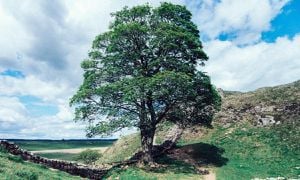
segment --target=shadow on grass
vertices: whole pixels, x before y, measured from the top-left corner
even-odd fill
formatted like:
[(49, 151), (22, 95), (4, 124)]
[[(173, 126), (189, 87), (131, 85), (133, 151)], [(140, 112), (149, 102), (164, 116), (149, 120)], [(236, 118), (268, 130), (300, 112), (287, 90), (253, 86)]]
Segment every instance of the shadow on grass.
[(146, 169), (152, 172), (159, 173), (171, 172), (177, 174), (182, 174), (180, 173), (189, 174), (197, 174), (197, 169), (196, 171), (195, 167), (188, 163), (178, 160), (173, 159), (165, 155), (156, 160), (156, 164), (157, 163), (162, 166), (160, 167), (158, 167)]
[(224, 149), (210, 144), (204, 143), (195, 143), (197, 144), (192, 144), (180, 147), (181, 148), (189, 154), (193, 159), (197, 161), (197, 163), (201, 166), (213, 166), (220, 167), (226, 165), (229, 159), (222, 156), (225, 151)]
[[(170, 156), (165, 155), (161, 157), (156, 159), (156, 161), (161, 167), (152, 168), (150, 169), (152, 172), (163, 173), (168, 171), (176, 174), (183, 173), (187, 173), (194, 174), (198, 173), (194, 165), (196, 164), (197, 166), (202, 167), (212, 166), (219, 167), (226, 165), (228, 161), (228, 159), (222, 156), (225, 151), (223, 149), (213, 145), (205, 143), (197, 143), (178, 147), (170, 152), (174, 158), (170, 158)], [(185, 156), (190, 158), (188, 160)], [(190, 163), (191, 160), (194, 163)]]

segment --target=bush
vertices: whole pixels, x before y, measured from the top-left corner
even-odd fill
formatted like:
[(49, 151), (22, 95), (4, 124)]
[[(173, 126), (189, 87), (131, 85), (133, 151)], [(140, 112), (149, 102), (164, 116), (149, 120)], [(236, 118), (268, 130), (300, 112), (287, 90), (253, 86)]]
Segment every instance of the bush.
[(94, 164), (98, 159), (102, 157), (102, 154), (100, 153), (96, 150), (87, 149), (87, 150), (81, 152), (76, 159), (77, 160), (81, 161), (86, 164)]

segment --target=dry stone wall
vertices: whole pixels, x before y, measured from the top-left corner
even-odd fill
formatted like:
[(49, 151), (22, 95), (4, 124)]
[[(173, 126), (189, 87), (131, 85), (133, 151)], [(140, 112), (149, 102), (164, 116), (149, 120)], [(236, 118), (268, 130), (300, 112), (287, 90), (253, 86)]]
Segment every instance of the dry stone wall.
[(28, 161), (39, 164), (44, 165), (51, 168), (61, 170), (73, 175), (80, 176), (84, 178), (88, 178), (94, 180), (102, 179), (104, 175), (108, 172), (109, 169), (103, 168), (105, 169), (93, 168), (88, 166), (75, 163), (71, 162), (57, 160), (53, 160), (45, 158), (32, 154), (32, 153), (22, 149), (17, 145), (13, 143), (9, 142), (5, 140), (0, 140), (0, 146), (1, 146), (5, 149), (11, 154), (20, 156), (22, 159)]

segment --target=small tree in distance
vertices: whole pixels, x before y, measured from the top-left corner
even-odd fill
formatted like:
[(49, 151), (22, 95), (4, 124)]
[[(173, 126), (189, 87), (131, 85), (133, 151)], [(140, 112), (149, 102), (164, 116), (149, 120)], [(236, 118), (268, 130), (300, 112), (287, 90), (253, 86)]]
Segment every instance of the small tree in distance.
[(138, 127), (140, 131), (143, 154), (142, 163), (153, 163), (152, 151), (153, 139), (157, 124), (163, 121), (171, 121), (182, 126), (188, 126), (196, 124), (210, 125), (213, 113), (212, 109), (220, 105), (220, 99), (208, 76), (195, 68), (203, 65), (208, 59), (202, 48), (197, 27), (191, 20), (192, 14), (183, 6), (163, 2), (159, 7), (153, 8), (147, 4), (130, 8), (126, 7), (113, 14), (114, 19), (111, 23), (108, 31), (97, 36), (93, 42), (92, 49), (89, 53), (89, 59), (84, 60), (81, 65), (84, 71), (84, 80), (76, 94), (72, 97), (70, 104), (75, 106), (75, 120), (88, 122), (87, 136), (92, 137), (98, 135), (110, 134), (126, 127)]
[(81, 161), (86, 164), (91, 164), (95, 163), (98, 159), (102, 157), (102, 154), (100, 153), (96, 150), (86, 149), (88, 150), (85, 150), (79, 153), (80, 154), (76, 157), (76, 161), (77, 160)]

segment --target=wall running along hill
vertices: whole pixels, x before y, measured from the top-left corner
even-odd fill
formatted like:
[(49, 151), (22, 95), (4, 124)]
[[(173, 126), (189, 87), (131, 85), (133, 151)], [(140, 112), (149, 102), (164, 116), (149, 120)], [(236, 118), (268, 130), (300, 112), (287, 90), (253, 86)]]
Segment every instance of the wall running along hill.
[(27, 151), (22, 149), (17, 145), (13, 143), (9, 142), (5, 140), (0, 140), (0, 146), (1, 146), (5, 149), (11, 154), (20, 156), (22, 159), (28, 161), (39, 164), (66, 172), (72, 175), (74, 175), (95, 180), (102, 179), (103, 176), (107, 173), (109, 169), (105, 168), (102, 169), (98, 168), (93, 168), (88, 166), (70, 162), (65, 161), (53, 160), (41, 157), (33, 154)]
[[(44, 165), (51, 168), (60, 170), (69, 173), (69, 174), (79, 176), (93, 180), (102, 179), (107, 173), (111, 168), (116, 167), (124, 166), (130, 164), (136, 163), (140, 159), (142, 155), (141, 151), (136, 153), (128, 160), (124, 161), (104, 164), (100, 167), (100, 166), (91, 167), (86, 165), (79, 164), (71, 162), (58, 160), (53, 160), (42, 157), (35, 155), (28, 151), (22, 149), (17, 145), (11, 142), (4, 140), (0, 140), (0, 146), (7, 150), (11, 154), (20, 156), (23, 160), (28, 161), (39, 164)], [(153, 151), (153, 156), (156, 157), (162, 155), (166, 151), (174, 147), (175, 144), (180, 137), (182, 133), (182, 129), (178, 126), (174, 126), (171, 131), (169, 136), (167, 136), (163, 143), (158, 146), (154, 146)], [(198, 173), (203, 173), (202, 171)], [(204, 172), (204, 174), (206, 173), (208, 172)]]

